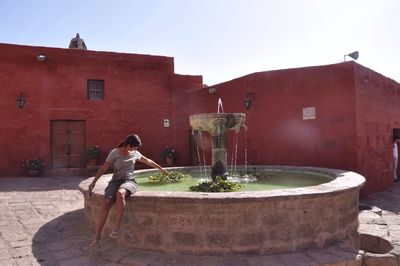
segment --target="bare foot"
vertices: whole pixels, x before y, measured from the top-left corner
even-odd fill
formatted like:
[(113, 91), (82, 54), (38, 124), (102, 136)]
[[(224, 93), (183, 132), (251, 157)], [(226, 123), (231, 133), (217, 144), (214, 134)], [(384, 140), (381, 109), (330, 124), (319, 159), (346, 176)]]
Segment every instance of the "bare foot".
[(97, 247), (99, 245), (100, 239), (96, 239), (94, 240), (90, 243), (88, 247)]

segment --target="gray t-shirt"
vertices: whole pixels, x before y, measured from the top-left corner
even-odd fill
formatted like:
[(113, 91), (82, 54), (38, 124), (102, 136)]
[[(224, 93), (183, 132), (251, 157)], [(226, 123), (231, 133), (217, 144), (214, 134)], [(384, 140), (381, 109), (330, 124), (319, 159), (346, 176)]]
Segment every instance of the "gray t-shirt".
[(135, 151), (129, 152), (129, 155), (124, 156), (126, 155), (121, 154), (117, 148), (114, 148), (109, 154), (106, 159), (106, 162), (112, 163), (114, 167), (114, 172), (111, 180), (131, 179), (135, 178), (134, 177), (134, 167), (136, 160), (140, 159), (142, 156), (141, 152)]

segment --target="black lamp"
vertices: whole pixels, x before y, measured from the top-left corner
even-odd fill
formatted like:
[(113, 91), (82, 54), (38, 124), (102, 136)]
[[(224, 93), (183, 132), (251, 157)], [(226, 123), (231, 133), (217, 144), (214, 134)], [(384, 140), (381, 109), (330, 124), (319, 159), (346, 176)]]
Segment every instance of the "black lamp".
[(20, 95), (18, 99), (17, 97), (16, 104), (17, 102), (17, 107), (20, 107), (18, 108), (23, 109), (24, 105), (26, 101), (23, 97), (22, 92), (20, 92)]
[(253, 101), (255, 100), (254, 93), (248, 93), (247, 92), (246, 97), (243, 101), (243, 103), (245, 107), (247, 110), (250, 109), (251, 106)]

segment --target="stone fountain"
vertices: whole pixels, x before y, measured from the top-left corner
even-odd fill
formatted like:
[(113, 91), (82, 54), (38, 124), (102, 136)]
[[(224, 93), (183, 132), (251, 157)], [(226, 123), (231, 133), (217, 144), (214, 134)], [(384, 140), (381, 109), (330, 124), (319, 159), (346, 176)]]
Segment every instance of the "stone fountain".
[[(345, 243), (350, 248), (356, 247), (359, 239), (357, 231), (358, 225), (358, 216), (359, 190), (365, 182), (365, 178), (356, 173), (333, 169), (292, 166), (264, 166), (256, 165), (257, 169), (287, 172), (299, 172), (309, 175), (320, 174), (329, 176), (331, 181), (314, 186), (271, 190), (222, 193), (209, 193), (166, 191), (148, 191), (139, 189), (128, 201), (121, 224), (121, 236), (115, 242), (141, 250), (160, 251), (173, 254), (218, 255), (223, 256), (233, 254), (258, 255), (275, 254), (321, 248)], [(245, 115), (241, 113), (227, 113), (197, 114), (190, 116), (190, 123), (194, 131), (210, 133), (212, 141), (212, 175), (214, 180), (216, 176), (226, 177), (227, 154), (226, 147), (226, 133), (230, 130), (239, 131), (244, 125)], [(104, 196), (104, 191), (111, 177), (111, 173), (97, 182), (95, 189), (89, 194), (88, 187), (94, 177), (87, 179), (79, 183), (79, 189), (84, 195), (86, 223), (94, 230)], [(174, 170), (189, 172), (196, 171), (197, 167), (181, 167)], [(140, 174), (159, 173), (153, 169), (137, 170), (138, 177)], [(105, 226), (106, 234), (112, 230), (112, 222), (108, 221)], [(113, 218), (114, 208), (110, 211)]]
[(190, 115), (190, 124), (194, 132), (199, 131), (201, 132), (204, 131), (209, 133), (211, 137), (212, 141), (212, 169), (211, 176), (214, 182), (216, 176), (220, 176), (221, 178), (226, 180), (228, 174), (226, 170), (227, 165), (226, 132), (230, 130), (234, 130), (238, 132), (240, 128), (244, 126), (245, 118), (245, 114), (241, 113), (204, 113), (200, 114)]

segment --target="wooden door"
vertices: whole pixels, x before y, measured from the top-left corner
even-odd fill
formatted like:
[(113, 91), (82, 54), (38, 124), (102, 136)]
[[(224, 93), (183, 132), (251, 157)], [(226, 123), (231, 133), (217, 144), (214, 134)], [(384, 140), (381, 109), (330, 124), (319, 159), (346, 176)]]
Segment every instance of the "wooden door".
[(85, 121), (67, 120), (52, 120), (51, 123), (51, 144), (52, 166), (54, 168), (80, 168), (85, 166)]

